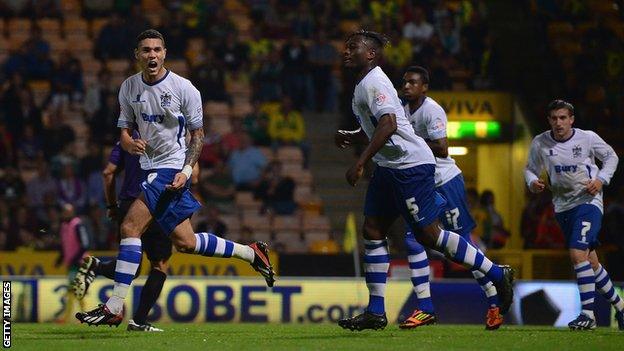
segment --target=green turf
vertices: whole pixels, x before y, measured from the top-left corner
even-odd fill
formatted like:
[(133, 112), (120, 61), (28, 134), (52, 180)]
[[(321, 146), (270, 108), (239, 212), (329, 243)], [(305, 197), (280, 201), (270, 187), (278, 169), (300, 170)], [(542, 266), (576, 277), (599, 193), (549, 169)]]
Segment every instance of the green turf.
[(325, 350), (393, 350), (549, 350), (623, 350), (624, 333), (611, 328), (601, 328), (587, 332), (573, 332), (569, 330), (549, 327), (524, 327), (506, 326), (495, 332), (484, 331), (482, 326), (437, 325), (424, 327), (418, 330), (402, 331), (395, 325), (390, 325), (383, 331), (350, 332), (330, 324), (313, 325), (309, 324), (160, 324), (166, 331), (162, 333), (133, 333), (125, 331), (125, 324), (118, 328), (100, 327), (89, 327), (85, 325), (21, 324), (14, 323), (12, 335), (13, 348), (17, 350), (66, 350), (91, 351), (100, 350), (123, 351), (182, 350)]

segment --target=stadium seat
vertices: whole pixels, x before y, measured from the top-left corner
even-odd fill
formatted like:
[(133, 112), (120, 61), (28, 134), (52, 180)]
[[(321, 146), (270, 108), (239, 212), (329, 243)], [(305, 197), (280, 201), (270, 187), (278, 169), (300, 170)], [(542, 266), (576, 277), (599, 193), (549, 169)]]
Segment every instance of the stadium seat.
[(69, 18), (64, 23), (64, 30), (66, 35), (74, 34), (74, 37), (78, 35), (82, 37), (88, 36), (88, 25), (87, 21), (81, 18)]
[(275, 233), (282, 232), (299, 232), (301, 228), (301, 220), (298, 216), (294, 215), (276, 215), (273, 219), (273, 224), (272, 228)]
[(303, 155), (300, 148), (295, 146), (282, 146), (277, 151), (277, 159), (283, 162), (284, 164), (289, 163), (297, 164), (301, 165), (303, 161)]
[(52, 38), (59, 38), (61, 35), (61, 26), (59, 20), (53, 19), (45, 18), (37, 21), (37, 25), (42, 29), (42, 35), (44, 39), (49, 40)]
[(216, 116), (225, 117), (229, 118), (231, 114), (230, 107), (227, 103), (223, 102), (213, 101), (207, 101), (203, 106), (205, 113), (211, 116)]
[(251, 228), (255, 231), (262, 231), (271, 232), (271, 222), (269, 216), (253, 215), (247, 215), (242, 220), (242, 224)]
[(313, 179), (311, 173), (307, 170), (303, 170), (299, 168), (295, 169), (287, 167), (286, 166), (283, 170), (284, 175), (290, 176), (294, 180), (297, 185), (311, 186)]
[(245, 103), (241, 103), (233, 106), (232, 113), (233, 117), (240, 118), (244, 118), (245, 116), (253, 111), (253, 107), (252, 107), (251, 103), (247, 102)]
[(92, 20), (90, 24), (91, 24), (90, 36), (94, 39), (98, 36), (103, 26), (104, 27), (108, 21), (108, 19), (102, 18), (97, 18)]
[(231, 130), (231, 125), (230, 121), (228, 117), (220, 116), (216, 115), (218, 116), (212, 116), (212, 127), (213, 131), (220, 134), (220, 135), (224, 135), (230, 132)]
[(303, 218), (303, 224), (302, 228), (307, 235), (308, 232), (329, 231), (331, 227), (329, 220), (326, 216), (313, 216), (305, 215)]

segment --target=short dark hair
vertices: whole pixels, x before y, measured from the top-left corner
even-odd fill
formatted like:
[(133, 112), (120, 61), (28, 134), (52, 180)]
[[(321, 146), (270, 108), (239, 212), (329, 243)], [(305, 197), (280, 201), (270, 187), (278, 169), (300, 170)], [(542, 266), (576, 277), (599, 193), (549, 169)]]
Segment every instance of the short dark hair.
[(406, 73), (410, 72), (411, 73), (415, 73), (420, 75), (423, 84), (429, 84), (430, 80), (429, 76), (429, 72), (424, 67), (418, 66), (410, 66), (406, 69)]
[(346, 41), (350, 40), (356, 36), (362, 36), (368, 42), (377, 50), (381, 50), (386, 46), (389, 41), (387, 37), (382, 34), (377, 32), (361, 29), (355, 32), (354, 32), (348, 36)]
[(565, 108), (569, 111), (571, 115), (574, 115), (574, 106), (570, 103), (564, 100), (560, 99), (555, 99), (549, 103), (547, 107), (547, 111), (549, 115), (552, 111)]
[(154, 29), (147, 29), (139, 34), (136, 39), (137, 48), (139, 45), (139, 43), (145, 39), (160, 39), (163, 44), (163, 48), (165, 45), (165, 41), (163, 35), (158, 31)]

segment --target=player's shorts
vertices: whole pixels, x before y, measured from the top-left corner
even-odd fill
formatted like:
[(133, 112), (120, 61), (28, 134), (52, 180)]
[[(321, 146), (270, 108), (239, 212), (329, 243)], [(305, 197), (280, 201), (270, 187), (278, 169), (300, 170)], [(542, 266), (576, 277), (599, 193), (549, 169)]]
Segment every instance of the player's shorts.
[(598, 238), (598, 234), (600, 230), (602, 221), (602, 213), (597, 206), (590, 204), (583, 204), (569, 210), (554, 214), (563, 232), (566, 241), (567, 247), (582, 250), (593, 250), (599, 245)]
[(189, 189), (191, 183), (189, 179), (184, 187), (178, 191), (167, 191), (166, 186), (172, 183), (176, 174), (181, 170), (165, 168), (167, 169), (157, 169), (145, 171), (145, 180), (141, 185), (146, 203), (155, 221), (161, 228), (164, 233), (168, 235), (181, 223), (185, 220), (191, 217), (192, 214), (201, 207), (200, 203), (194, 198)]
[(396, 217), (400, 214), (411, 228), (427, 226), (436, 220), (445, 201), (434, 189), (434, 176), (435, 166), (431, 164), (425, 164), (405, 169), (395, 169), (377, 166), (370, 181), (367, 191), (364, 209), (365, 216), (380, 217)]
[[(155, 261), (168, 260), (172, 254), (172, 241), (168, 236), (164, 234), (158, 224), (154, 220), (141, 237), (142, 245), (142, 251), (146, 253), (146, 255), (150, 261)], [(130, 207), (130, 206), (134, 200), (129, 199), (120, 201), (120, 218), (124, 219)]]
[(476, 224), (470, 213), (466, 199), (463, 175), (459, 174), (450, 180), (436, 189), (446, 200), (447, 204), (440, 213), (439, 217), (440, 221), (445, 229), (456, 233), (460, 235), (465, 239), (470, 240), (470, 235)]

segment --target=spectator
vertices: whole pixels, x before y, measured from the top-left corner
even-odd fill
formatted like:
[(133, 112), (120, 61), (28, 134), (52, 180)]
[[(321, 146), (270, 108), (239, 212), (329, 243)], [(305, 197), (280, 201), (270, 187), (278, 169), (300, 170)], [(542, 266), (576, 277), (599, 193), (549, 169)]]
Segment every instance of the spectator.
[(551, 249), (560, 249), (565, 247), (565, 242), (563, 233), (555, 218), (554, 206), (551, 201), (543, 210), (540, 216), (536, 229), (535, 248)]
[(84, 183), (75, 173), (75, 165), (71, 162), (64, 162), (61, 166), (61, 172), (60, 177), (57, 181), (58, 205), (71, 204), (75, 208), (76, 212), (80, 213), (85, 210), (87, 202), (87, 190)]
[(241, 119), (237, 118), (230, 118), (231, 131), (225, 134), (222, 139), (222, 150), (226, 158), (234, 150), (240, 148), (242, 136), (247, 134), (244, 130)]
[(50, 173), (48, 164), (45, 159), (41, 159), (37, 164), (37, 172), (35, 176), (26, 183), (26, 197), (29, 210), (37, 214), (38, 219), (39, 218), (45, 217), (45, 209), (46, 203), (45, 201), (46, 197), (51, 198), (56, 198), (57, 187), (56, 182)]
[(300, 146), (304, 157), (304, 168), (307, 168), (308, 164), (309, 146), (304, 142), (305, 132), (305, 127), (303, 118), (300, 112), (294, 109), (291, 98), (285, 95), (279, 108), (269, 115), (269, 133), (274, 147), (289, 145)]
[(240, 149), (234, 150), (229, 157), (228, 162), (228, 167), (230, 168), (235, 186), (238, 191), (253, 191), (258, 185), (261, 180), (262, 172), (267, 163), (267, 160), (263, 153), (256, 147), (252, 146), (250, 137), (248, 135), (244, 135), (241, 140)]
[(236, 32), (227, 33), (226, 38), (215, 50), (217, 56), (224, 66), (229, 71), (237, 71), (242, 67), (247, 66), (248, 62), (248, 47), (244, 44), (240, 42)]
[(84, 86), (82, 68), (80, 61), (75, 57), (69, 51), (65, 51), (61, 57), (58, 66), (53, 75), (52, 86), (52, 93), (51, 102), (53, 106), (64, 105), (71, 102), (73, 104), (81, 102), (84, 94)]
[(219, 218), (220, 214), (218, 208), (211, 205), (206, 208), (205, 212), (205, 216), (200, 219), (195, 228), (199, 232), (204, 232), (211, 233), (220, 237), (225, 238), (227, 234), (227, 227), (225, 223)]
[(284, 94), (290, 96), (297, 109), (306, 106), (308, 95), (308, 72), (309, 66), (307, 49), (299, 37), (292, 35), (287, 42), (282, 48), (281, 53), (281, 59), (283, 63), (283, 84)]
[(187, 46), (188, 38), (191, 38), (192, 34), (191, 29), (187, 28), (184, 19), (183, 11), (177, 10), (176, 11), (168, 12), (161, 16), (161, 24), (158, 28), (158, 30), (167, 40), (166, 47), (167, 45), (167, 59), (180, 59), (185, 57)]
[(423, 8), (418, 6), (414, 10), (412, 21), (406, 23), (403, 27), (403, 37), (404, 37), (412, 42), (412, 47), (414, 54), (418, 54), (432, 37), (434, 33), (434, 27), (426, 21), (425, 13)]
[(269, 54), (267, 59), (261, 62), (257, 70), (252, 75), (254, 98), (262, 102), (273, 101), (278, 101), (282, 94), (281, 78), (284, 73), (284, 66), (280, 59), (279, 52), (275, 51), (271, 51)]
[(269, 124), (269, 119), (266, 113), (261, 110), (260, 102), (257, 100), (252, 100), (252, 111), (246, 115), (242, 122), (244, 131), (251, 137), (254, 145), (259, 146), (271, 146), (271, 140), (268, 132)]
[[(97, 78), (89, 86), (86, 91), (84, 101), (84, 109), (88, 123), (91, 124), (91, 130), (102, 130), (95, 125), (99, 124), (94, 120), (94, 115), (103, 107), (106, 102), (108, 97), (112, 95), (117, 100), (117, 96), (116, 92), (117, 88), (112, 81), (112, 73), (108, 68), (104, 66), (97, 72)], [(106, 113), (113, 113), (110, 111)]]
[(325, 31), (320, 30), (316, 35), (315, 41), (311, 47), (309, 57), (311, 70), (315, 73), (312, 75), (313, 91), (315, 98), (315, 107), (318, 112), (331, 112), (335, 110), (336, 106), (336, 89), (332, 72), (334, 66), (339, 59), (339, 55), (335, 47), (328, 42)]
[(16, 207), (22, 205), (24, 202), (24, 197), (26, 189), (23, 181), (17, 169), (13, 167), (7, 167), (4, 171), (4, 175), (0, 179), (0, 195), (7, 204), (11, 207)]
[(504, 246), (508, 237), (510, 236), (509, 232), (504, 228), (502, 218), (501, 216), (495, 208), (495, 198), (493, 192), (490, 190), (484, 190), (480, 198), (480, 205), (483, 210), (485, 210), (486, 216), (483, 222), (484, 232), (484, 236), (483, 238), (490, 248), (500, 248)]
[(103, 27), (98, 35), (94, 44), (94, 49), (93, 56), (100, 60), (117, 59), (128, 58), (131, 49), (134, 45), (134, 38), (130, 37), (128, 31), (120, 14), (116, 12), (112, 12), (109, 17), (107, 24)]
[(119, 131), (116, 124), (119, 114), (119, 104), (117, 96), (113, 94), (102, 94), (103, 99), (102, 104), (93, 117), (88, 122), (90, 129), (90, 139), (97, 143), (102, 143), (113, 144), (119, 137)]
[(204, 177), (200, 182), (200, 192), (204, 202), (208, 203), (215, 206), (223, 213), (231, 213), (234, 209), (234, 198), (236, 191), (231, 175), (227, 171), (226, 165), (222, 162), (218, 162), (208, 176)]
[(293, 215), (297, 207), (294, 198), (295, 182), (291, 177), (283, 176), (282, 171), (282, 164), (278, 161), (273, 161), (268, 166), (264, 172), (262, 180), (255, 191), (255, 198), (260, 199), (263, 203), (262, 212), (267, 212), (280, 215)]
[(220, 60), (216, 59), (212, 50), (208, 49), (204, 51), (204, 55), (199, 57), (197, 66), (192, 69), (191, 76), (191, 80), (200, 92), (203, 101), (230, 101), (230, 98), (225, 89), (225, 77), (222, 64)]
[(439, 36), (443, 46), (446, 50), (448, 52), (453, 55), (458, 54), (460, 49), (460, 33), (455, 21), (452, 17), (446, 17), (441, 24), (438, 31)]
[(43, 161), (43, 153), (41, 139), (35, 134), (35, 130), (30, 124), (26, 124), (23, 135), (19, 140), (17, 148), (18, 156), (18, 164), (21, 169), (31, 169), (36, 168), (36, 163)]
[(219, 163), (223, 163), (224, 159), (222, 145), (222, 139), (221, 135), (212, 129), (212, 119), (206, 114), (206, 110), (204, 110), (204, 122), (203, 127), (204, 131), (203, 146), (198, 161), (201, 168), (211, 169)]
[(300, 2), (298, 7), (294, 14), (292, 22), (291, 21), (292, 31), (299, 37), (305, 39), (311, 39), (314, 31), (314, 19), (311, 12), (309, 3), (305, 1)]

